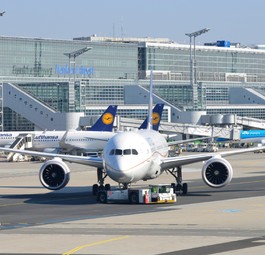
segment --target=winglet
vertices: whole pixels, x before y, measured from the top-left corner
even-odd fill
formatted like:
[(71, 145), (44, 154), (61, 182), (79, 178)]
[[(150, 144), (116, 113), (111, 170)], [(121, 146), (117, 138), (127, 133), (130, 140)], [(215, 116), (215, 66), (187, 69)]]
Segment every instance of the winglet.
[(102, 131), (111, 132), (113, 128), (114, 121), (117, 109), (117, 105), (110, 105), (104, 112), (96, 122), (89, 130), (90, 131)]
[[(163, 110), (164, 104), (156, 104), (153, 110), (152, 115), (152, 122), (153, 130), (154, 130), (158, 131), (160, 123)], [(139, 128), (140, 129), (145, 129), (147, 128), (147, 124), (148, 118), (145, 119), (145, 120)]]

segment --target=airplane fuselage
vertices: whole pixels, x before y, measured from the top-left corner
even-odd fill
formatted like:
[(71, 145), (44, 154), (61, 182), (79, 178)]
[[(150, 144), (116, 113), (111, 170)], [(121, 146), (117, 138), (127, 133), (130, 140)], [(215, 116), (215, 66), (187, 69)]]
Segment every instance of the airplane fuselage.
[[(240, 136), (239, 140), (235, 140), (236, 142), (247, 143), (265, 143), (265, 130), (241, 130), (240, 132)], [(216, 140), (220, 142), (224, 142), (227, 141), (227, 142), (231, 141), (231, 139), (225, 138), (217, 138)]]
[(240, 133), (240, 138), (242, 142), (260, 142), (265, 141), (265, 130), (242, 130)]
[(135, 132), (126, 132), (118, 134), (109, 140), (103, 151), (104, 167), (109, 177), (119, 183), (129, 183), (136, 182), (140, 180), (146, 180), (155, 178), (162, 173), (160, 166), (161, 158), (168, 156), (168, 146), (164, 137), (156, 131), (150, 130), (140, 130)]
[(56, 150), (59, 151), (59, 150), (69, 152), (72, 150), (88, 152), (95, 152), (103, 149), (108, 140), (116, 134), (112, 132), (90, 131), (77, 131), (73, 130), (68, 132), (62, 131), (42, 131), (6, 132), (0, 132), (0, 147), (10, 147), (20, 134), (27, 134), (32, 136), (32, 146), (29, 148), (38, 151), (52, 152)]

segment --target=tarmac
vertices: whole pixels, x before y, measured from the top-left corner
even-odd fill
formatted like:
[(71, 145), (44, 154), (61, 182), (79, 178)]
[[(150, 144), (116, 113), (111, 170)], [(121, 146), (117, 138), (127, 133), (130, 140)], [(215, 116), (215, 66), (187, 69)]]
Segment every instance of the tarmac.
[[(0, 254), (129, 254), (147, 255), (151, 254), (204, 255), (209, 254), (228, 255), (244, 255), (248, 254), (263, 255), (265, 251), (265, 192), (263, 196), (245, 197), (234, 199), (226, 199), (219, 201), (185, 204), (177, 204), (160, 207), (153, 207), (152, 211), (148, 212), (140, 209), (150, 205), (139, 205), (139, 213), (120, 215), (118, 210), (116, 216), (106, 217), (95, 217), (84, 219), (50, 223), (13, 229), (0, 229)], [(8, 194), (37, 193), (48, 192), (41, 188), (37, 178), (35, 168), (41, 166), (36, 163), (9, 163), (1, 162), (0, 167), (0, 219), (1, 221), (1, 209), (5, 206), (16, 209), (15, 202), (8, 201), (1, 196)], [(257, 154), (249, 153), (227, 158), (235, 168), (235, 178), (250, 176), (257, 176), (256, 183), (265, 187), (264, 182), (260, 183), (258, 176), (264, 176), (264, 154)], [(92, 171), (87, 171), (80, 167), (75, 165), (76, 171), (72, 174), (73, 179), (69, 185), (88, 185), (84, 180), (93, 180), (96, 174)], [(202, 164), (195, 164), (191, 167), (188, 167), (185, 176), (189, 183), (195, 178), (200, 178), (198, 166)], [(165, 183), (169, 181), (169, 175), (163, 175), (158, 182)]]

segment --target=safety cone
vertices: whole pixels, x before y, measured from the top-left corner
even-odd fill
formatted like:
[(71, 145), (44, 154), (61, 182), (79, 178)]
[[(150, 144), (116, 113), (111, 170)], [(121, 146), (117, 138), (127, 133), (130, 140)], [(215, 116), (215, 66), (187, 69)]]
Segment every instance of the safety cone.
[(147, 204), (149, 203), (149, 197), (147, 192), (145, 192), (144, 199), (144, 203)]

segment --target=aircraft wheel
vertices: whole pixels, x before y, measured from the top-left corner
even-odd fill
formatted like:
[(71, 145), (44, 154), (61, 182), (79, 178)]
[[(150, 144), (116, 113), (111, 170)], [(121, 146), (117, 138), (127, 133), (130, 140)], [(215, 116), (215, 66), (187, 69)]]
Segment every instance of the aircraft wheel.
[(98, 188), (99, 190), (98, 184), (94, 184), (92, 187), (92, 193), (95, 197), (98, 193)]
[(176, 184), (175, 187), (175, 193), (180, 192), (182, 189), (183, 188), (182, 184)]
[(111, 188), (110, 184), (106, 184), (105, 187), (106, 192), (107, 191), (111, 190)]
[(104, 191), (99, 191), (97, 197), (97, 198), (100, 203), (107, 203), (107, 193)]
[(183, 183), (182, 190), (182, 191), (185, 196), (188, 192), (188, 184), (187, 183)]

